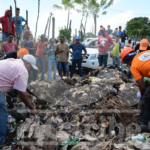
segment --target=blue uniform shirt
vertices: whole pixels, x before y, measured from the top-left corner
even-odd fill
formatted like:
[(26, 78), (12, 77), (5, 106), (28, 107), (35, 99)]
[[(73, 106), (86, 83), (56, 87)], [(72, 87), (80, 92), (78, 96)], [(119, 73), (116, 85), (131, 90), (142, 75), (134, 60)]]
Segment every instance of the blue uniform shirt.
[(109, 34), (110, 34), (114, 31), (112, 30), (110, 28), (109, 33), (108, 32), (108, 30), (105, 31), (106, 34)]
[(101, 32), (99, 30), (98, 35), (99, 36), (101, 36)]
[(72, 49), (73, 53), (73, 59), (81, 59), (82, 57), (82, 50), (85, 50), (85, 46), (81, 44), (80, 43), (77, 47), (76, 43), (72, 44), (68, 47)]
[(124, 33), (122, 31), (118, 31), (117, 34), (123, 36), (124, 36)]
[[(26, 21), (25, 20), (24, 18), (20, 16), (21, 17), (17, 18), (17, 31), (20, 35), (22, 32), (22, 22)], [(13, 17), (14, 23), (15, 24), (16, 17)]]

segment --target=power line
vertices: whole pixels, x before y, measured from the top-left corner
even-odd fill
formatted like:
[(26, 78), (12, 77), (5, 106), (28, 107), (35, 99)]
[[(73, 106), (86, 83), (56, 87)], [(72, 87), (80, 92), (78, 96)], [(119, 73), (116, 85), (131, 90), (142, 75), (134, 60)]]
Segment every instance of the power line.
[[(128, 12), (126, 11), (125, 11), (113, 9), (112, 10), (111, 8), (107, 10), (111, 10), (121, 12)], [(133, 14), (145, 15), (150, 15), (150, 14), (143, 14), (135, 13)]]

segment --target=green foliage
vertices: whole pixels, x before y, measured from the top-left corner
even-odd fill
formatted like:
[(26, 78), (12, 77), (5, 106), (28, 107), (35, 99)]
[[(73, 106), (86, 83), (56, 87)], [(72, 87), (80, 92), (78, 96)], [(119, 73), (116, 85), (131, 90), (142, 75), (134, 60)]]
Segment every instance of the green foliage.
[(136, 17), (138, 18), (134, 18), (127, 22), (126, 26), (127, 34), (132, 35), (136, 35), (145, 36), (150, 35), (150, 21), (148, 17)]
[(52, 6), (56, 9), (62, 10), (61, 9), (63, 8), (60, 6), (55, 4), (55, 5)]
[(62, 35), (64, 35), (68, 40), (69, 38), (69, 33), (70, 35), (69, 28), (68, 30), (65, 26), (63, 29), (63, 27), (59, 29), (59, 36)]
[(95, 35), (93, 33), (89, 32), (87, 33), (86, 34), (86, 38), (92, 38), (93, 37), (94, 39)]
[(79, 32), (79, 36), (81, 40), (81, 43), (84, 39), (84, 32), (82, 31), (83, 32), (79, 31), (78, 34)]
[(97, 14), (98, 14), (100, 11), (102, 15), (105, 15), (107, 13), (106, 10), (106, 9), (112, 5), (114, 1), (115, 0), (108, 0), (110, 1), (106, 0), (101, 0), (99, 4), (98, 1), (99, 0), (90, 0), (88, 7), (90, 10), (91, 14), (94, 14), (92, 15)]

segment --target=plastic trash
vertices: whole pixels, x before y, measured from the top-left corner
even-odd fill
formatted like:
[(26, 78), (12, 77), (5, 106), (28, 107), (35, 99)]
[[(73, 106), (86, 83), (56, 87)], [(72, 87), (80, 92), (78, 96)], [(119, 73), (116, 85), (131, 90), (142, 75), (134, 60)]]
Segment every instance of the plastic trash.
[(115, 131), (113, 131), (115, 130), (111, 131), (111, 135), (114, 136), (115, 136)]
[(146, 83), (150, 82), (150, 78), (144, 77), (144, 82)]
[(16, 120), (17, 119), (13, 118), (10, 114), (7, 119), (8, 124), (14, 124), (12, 123), (16, 122)]
[(69, 141), (65, 141), (60, 144), (62, 146), (66, 146), (68, 143), (68, 146), (73, 146), (77, 144), (79, 140), (79, 138), (76, 138), (72, 140), (70, 139), (67, 140)]
[(141, 99), (140, 98), (142, 97), (140, 92), (137, 93), (137, 98)]
[(108, 127), (109, 123), (107, 120), (105, 123), (104, 121), (101, 125), (101, 127), (105, 127), (104, 128)]
[(147, 140), (146, 136), (142, 135), (137, 135), (139, 136), (134, 136), (128, 139), (129, 141), (133, 140), (137, 140), (145, 142)]

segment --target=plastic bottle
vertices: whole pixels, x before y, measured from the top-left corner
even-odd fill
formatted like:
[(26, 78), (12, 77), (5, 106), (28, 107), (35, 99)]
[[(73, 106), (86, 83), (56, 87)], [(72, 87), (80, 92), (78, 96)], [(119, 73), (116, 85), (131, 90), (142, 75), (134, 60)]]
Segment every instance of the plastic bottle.
[(68, 146), (73, 146), (77, 144), (79, 140), (80, 139), (76, 138), (74, 139), (68, 139), (68, 141), (65, 141), (60, 144), (62, 146), (66, 146), (68, 143)]
[(137, 135), (139, 136), (134, 136), (130, 138), (129, 137), (129, 141), (133, 140), (137, 140), (145, 142), (147, 139), (144, 135)]

